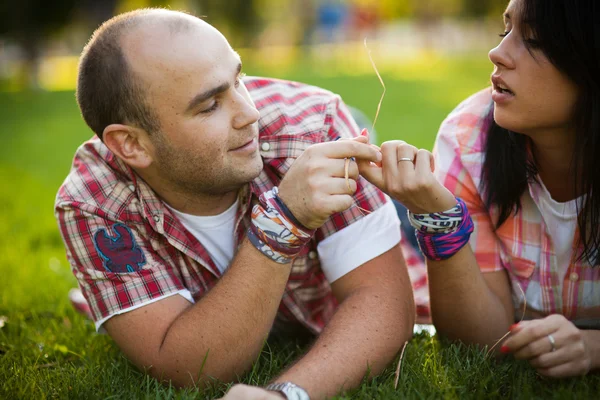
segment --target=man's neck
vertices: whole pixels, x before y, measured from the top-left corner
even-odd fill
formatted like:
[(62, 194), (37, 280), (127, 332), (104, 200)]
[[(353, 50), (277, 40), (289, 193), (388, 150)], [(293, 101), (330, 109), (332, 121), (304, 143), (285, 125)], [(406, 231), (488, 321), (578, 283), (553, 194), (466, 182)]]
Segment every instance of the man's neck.
[(177, 186), (156, 177), (145, 177), (142, 172), (138, 174), (155, 192), (167, 205), (176, 210), (183, 213), (198, 216), (211, 216), (218, 215), (224, 212), (234, 204), (239, 192), (234, 190), (229, 192), (218, 194), (208, 194), (197, 191), (193, 192)]
[(551, 195), (553, 199), (559, 202), (565, 202), (577, 198), (578, 194), (575, 189), (576, 183), (573, 178), (572, 171), (573, 140), (573, 136), (564, 132), (552, 132), (536, 135), (532, 139), (534, 144), (533, 151), (539, 176)]

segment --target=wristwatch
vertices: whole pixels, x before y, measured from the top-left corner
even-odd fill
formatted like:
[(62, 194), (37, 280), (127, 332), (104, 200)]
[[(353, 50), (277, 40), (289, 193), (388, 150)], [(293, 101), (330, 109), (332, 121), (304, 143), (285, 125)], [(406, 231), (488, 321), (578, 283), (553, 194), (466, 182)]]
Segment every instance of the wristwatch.
[(281, 383), (273, 383), (268, 385), (265, 389), (269, 391), (275, 391), (280, 393), (284, 395), (287, 400), (311, 400), (308, 394), (305, 390), (291, 382), (283, 382)]

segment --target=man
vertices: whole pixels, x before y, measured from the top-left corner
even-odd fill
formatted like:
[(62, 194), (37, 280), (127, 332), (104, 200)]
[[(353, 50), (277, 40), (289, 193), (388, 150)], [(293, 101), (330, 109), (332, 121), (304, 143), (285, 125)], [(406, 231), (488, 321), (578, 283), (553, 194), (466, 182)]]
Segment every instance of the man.
[[(131, 361), (154, 377), (182, 385), (204, 385), (211, 377), (230, 382), (250, 368), (270, 331), (320, 334), (310, 351), (274, 381), (299, 386), (269, 387), (273, 390), (307, 392), (312, 398), (322, 398), (359, 384), (366, 373), (377, 374), (391, 361), (412, 330), (414, 311), (410, 284), (398, 243), (400, 234), (393, 206), (380, 191), (358, 177), (357, 162), (350, 162), (348, 182), (345, 178), (346, 158), (381, 162), (381, 154), (360, 135), (341, 99), (324, 90), (295, 83), (265, 79), (242, 79), (240, 58), (216, 29), (199, 19), (183, 13), (157, 9), (137, 11), (115, 17), (99, 27), (82, 53), (79, 70), (77, 98), (83, 117), (97, 136), (78, 148), (72, 170), (57, 195), (56, 214), (72, 268), (89, 303), (98, 329), (105, 329)], [(239, 386), (234, 392), (248, 399), (264, 390)], [(373, 213), (363, 216), (358, 206)]]

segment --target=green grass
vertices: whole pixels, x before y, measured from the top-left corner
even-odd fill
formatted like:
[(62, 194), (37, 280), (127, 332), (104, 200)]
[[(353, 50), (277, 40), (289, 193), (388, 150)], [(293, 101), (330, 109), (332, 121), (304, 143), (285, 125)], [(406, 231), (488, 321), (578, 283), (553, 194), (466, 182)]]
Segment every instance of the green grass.
[[(124, 359), (109, 337), (95, 334), (93, 324), (74, 312), (68, 303), (66, 294), (76, 283), (67, 264), (52, 212), (54, 195), (68, 171), (74, 150), (91, 134), (78, 116), (73, 93), (0, 93), (0, 295), (0, 315), (8, 319), (0, 331), (0, 398), (213, 398), (227, 389), (227, 385), (217, 384), (203, 392), (192, 390), (181, 391), (160, 384), (138, 371)], [(595, 398), (600, 390), (600, 380), (597, 376), (561, 381), (553, 381), (539, 377), (526, 364), (509, 361), (498, 364), (486, 359), (478, 349), (448, 344), (423, 334), (413, 339), (408, 347), (398, 390), (393, 389), (394, 367), (345, 396), (352, 399), (426, 398)], [(430, 148), (439, 124), (447, 113), (463, 98), (486, 85), (490, 69), (487, 62), (457, 61), (438, 61), (422, 66), (417, 77), (402, 79), (403, 70), (384, 75), (388, 90), (377, 127), (380, 140), (399, 138), (422, 147)], [(341, 94), (348, 103), (360, 108), (373, 118), (381, 90), (375, 75), (328, 77), (319, 76), (308, 68), (299, 68), (284, 77), (319, 85)], [(303, 350), (296, 345), (272, 342), (243, 381), (252, 384), (264, 384)]]

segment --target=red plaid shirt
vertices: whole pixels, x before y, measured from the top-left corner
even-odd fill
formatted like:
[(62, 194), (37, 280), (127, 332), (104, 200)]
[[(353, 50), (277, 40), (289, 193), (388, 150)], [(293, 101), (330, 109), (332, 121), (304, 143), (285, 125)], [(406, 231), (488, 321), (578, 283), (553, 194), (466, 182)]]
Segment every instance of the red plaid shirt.
[[(84, 295), (89, 302), (95, 320), (100, 321), (124, 311), (182, 291), (189, 291), (194, 300), (198, 300), (213, 287), (221, 275), (205, 248), (177, 219), (144, 181), (94, 137), (77, 150), (71, 171), (58, 192), (55, 211), (61, 233), (66, 246), (67, 256)], [(259, 138), (264, 165), (262, 173), (240, 192), (235, 232), (238, 246), (242, 241), (249, 222), (252, 201), (262, 193), (277, 186), (295, 159), (311, 144), (358, 136), (359, 130), (340, 97), (322, 89), (292, 82), (258, 78), (246, 78), (244, 82), (261, 115), (259, 122)], [(319, 229), (311, 242), (294, 261), (291, 274), (279, 308), (277, 323), (300, 323), (314, 333), (319, 333), (334, 313), (337, 303), (321, 268), (316, 251), (318, 242), (363, 217), (358, 207), (374, 211), (386, 202), (384, 195), (361, 178), (355, 198), (355, 205), (343, 213), (335, 214)], [(114, 267), (129, 267), (115, 273), (116, 268), (107, 268), (107, 261)], [(112, 258), (107, 253), (119, 250), (118, 254)]]

